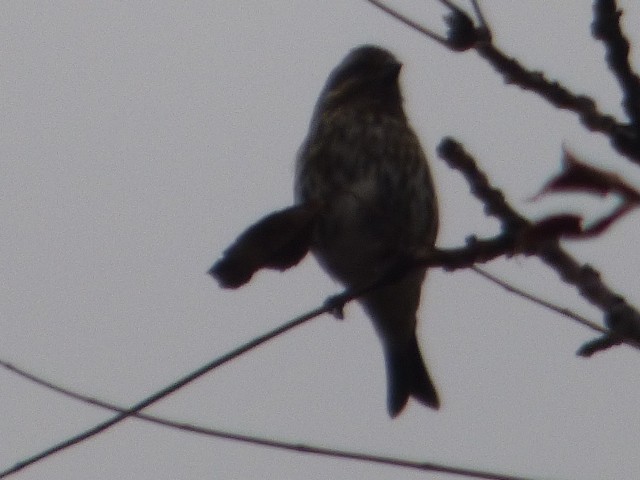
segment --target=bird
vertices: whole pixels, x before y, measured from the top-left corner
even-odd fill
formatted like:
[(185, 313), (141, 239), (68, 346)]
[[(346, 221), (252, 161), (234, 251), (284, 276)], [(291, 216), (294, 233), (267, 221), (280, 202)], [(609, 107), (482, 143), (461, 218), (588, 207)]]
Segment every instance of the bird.
[[(351, 290), (366, 287), (398, 266), (434, 248), (438, 229), (438, 212), (435, 188), (424, 151), (405, 114), (399, 79), (402, 65), (391, 52), (377, 45), (362, 45), (351, 50), (329, 75), (314, 108), (307, 135), (299, 149), (296, 160), (294, 188), (296, 205), (318, 205), (319, 212), (310, 235), (310, 249), (320, 265), (332, 277)], [(390, 283), (366, 293), (358, 299), (371, 320), (380, 339), (386, 365), (387, 389), (387, 411), (394, 418), (403, 410), (410, 397), (435, 410), (440, 407), (439, 396), (425, 365), (416, 337), (417, 315), (426, 268), (413, 268)]]

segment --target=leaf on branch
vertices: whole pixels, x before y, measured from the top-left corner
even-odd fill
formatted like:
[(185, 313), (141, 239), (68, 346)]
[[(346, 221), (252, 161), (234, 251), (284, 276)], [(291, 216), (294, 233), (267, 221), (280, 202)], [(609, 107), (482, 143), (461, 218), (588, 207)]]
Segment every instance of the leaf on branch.
[(310, 247), (311, 237), (319, 209), (318, 205), (297, 205), (270, 214), (250, 227), (238, 237), (234, 243), (225, 251), (223, 257), (212, 266), (208, 273), (217, 280), (223, 288), (237, 288), (247, 283), (258, 270), (265, 268), (284, 270), (296, 265), (306, 254)]
[(523, 232), (522, 240), (525, 245), (534, 245), (545, 239), (552, 238), (561, 238), (584, 239), (595, 237), (603, 233), (619, 219), (639, 205), (625, 203), (606, 216), (586, 227), (583, 226), (583, 219), (581, 216), (569, 214), (561, 214), (549, 216), (538, 221), (529, 228)]
[(534, 200), (551, 193), (573, 192), (593, 194), (604, 196), (610, 193), (619, 194), (627, 203), (640, 203), (640, 192), (626, 183), (617, 175), (594, 167), (579, 161), (573, 153), (563, 148), (563, 167), (561, 172), (550, 180), (533, 199)]
[(591, 237), (599, 235), (609, 228), (613, 223), (622, 217), (627, 213), (638, 206), (637, 204), (624, 203), (624, 204), (602, 219), (594, 223), (586, 229), (584, 231), (582, 237)]
[(640, 192), (626, 183), (617, 175), (588, 165), (578, 160), (575, 155), (566, 149), (563, 149), (563, 166), (562, 171), (550, 180), (532, 200), (536, 200), (545, 195), (553, 193), (571, 192), (592, 194), (603, 196), (611, 193), (620, 196), (621, 204), (609, 214), (586, 227), (583, 226), (583, 217), (572, 214), (562, 214), (549, 216), (537, 222), (528, 230), (524, 234), (523, 241), (527, 243), (538, 241), (545, 238), (569, 238), (584, 239), (600, 235), (618, 220), (633, 209), (640, 206)]

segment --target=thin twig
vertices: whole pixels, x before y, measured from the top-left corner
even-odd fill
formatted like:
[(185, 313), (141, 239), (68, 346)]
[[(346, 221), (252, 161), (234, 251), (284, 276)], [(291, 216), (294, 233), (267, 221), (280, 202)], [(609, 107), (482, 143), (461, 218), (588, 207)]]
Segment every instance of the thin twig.
[[(582, 124), (591, 131), (601, 133), (608, 137), (612, 146), (621, 154), (635, 162), (640, 162), (640, 140), (634, 128), (618, 121), (615, 117), (600, 112), (594, 100), (588, 96), (574, 93), (556, 81), (552, 81), (546, 78), (543, 72), (527, 69), (517, 59), (510, 57), (500, 50), (491, 40), (490, 32), (477, 2), (472, 2), (481, 25), (475, 32), (475, 41), (469, 40), (468, 24), (449, 22), (452, 29), (448, 39), (435, 34), (391, 7), (377, 0), (366, 0), (409, 27), (423, 34), (449, 49), (455, 51), (464, 51), (471, 47), (475, 48), (479, 55), (490, 63), (498, 73), (502, 75), (506, 84), (516, 85), (523, 89), (537, 94), (557, 108), (568, 110), (577, 114)], [(463, 41), (459, 49), (454, 39), (464, 38), (469, 41)], [(461, 25), (465, 31), (456, 31), (456, 25)]]
[(268, 447), (301, 453), (313, 454), (336, 458), (347, 459), (370, 463), (409, 468), (418, 470), (454, 474), (472, 478), (491, 480), (528, 480), (524, 477), (513, 476), (478, 470), (455, 467), (433, 462), (414, 461), (392, 457), (341, 450), (270, 439), (263, 437), (245, 435), (168, 420), (161, 417), (140, 412), (130, 413), (128, 409), (84, 395), (62, 387), (15, 366), (6, 361), (0, 360), (0, 366), (39, 385), (76, 400), (156, 424), (180, 430), (212, 437), (237, 441), (249, 444)]
[(173, 383), (140, 401), (128, 409), (122, 410), (115, 416), (85, 431), (25, 459), (19, 462), (12, 467), (0, 472), (0, 478), (4, 478), (19, 471), (24, 468), (92, 437), (119, 423), (178, 390), (200, 377), (246, 352), (320, 315), (331, 311), (332, 306), (323, 306), (298, 317), (260, 336), (215, 359)]
[(477, 0), (471, 0), (472, 6), (474, 10), (474, 12), (480, 24), (481, 28), (488, 31), (489, 30), (488, 25), (486, 21), (482, 11)]
[(448, 41), (446, 38), (439, 35), (424, 27), (398, 11), (386, 5), (382, 2), (378, 0), (365, 0), (396, 19), (425, 35), (443, 46), (448, 47)]
[[(537, 238), (535, 242), (526, 237), (531, 230), (531, 223), (510, 206), (500, 190), (490, 185), (486, 176), (477, 166), (476, 162), (460, 143), (451, 138), (445, 138), (438, 147), (438, 153), (451, 167), (459, 170), (470, 185), (472, 193), (485, 204), (485, 211), (501, 220), (504, 235), (512, 234), (516, 242), (515, 251), (521, 250), (525, 253), (537, 256), (557, 273), (564, 282), (574, 286), (584, 298), (603, 312), (606, 325), (609, 329), (602, 339), (583, 347), (580, 351), (586, 352), (590, 355), (598, 351), (624, 342), (636, 347), (640, 346), (640, 313), (632, 306), (625, 302), (623, 298), (608, 287), (594, 268), (588, 265), (580, 263), (561, 247), (558, 238)], [(523, 244), (518, 249), (518, 243)]]
[(600, 112), (595, 101), (587, 95), (575, 94), (558, 82), (547, 79), (543, 72), (527, 69), (516, 59), (508, 56), (492, 43), (486, 42), (481, 42), (476, 45), (476, 50), (480, 56), (489, 62), (498, 73), (502, 75), (506, 84), (516, 85), (523, 89), (537, 94), (557, 108), (571, 111), (577, 114), (581, 122), (588, 130), (604, 134), (609, 138), (612, 145), (622, 154), (637, 161), (640, 157), (638, 149), (638, 140), (628, 126), (619, 122), (615, 117)]
[(594, 38), (602, 41), (606, 48), (606, 59), (610, 69), (617, 79), (624, 94), (622, 104), (637, 134), (640, 129), (640, 78), (633, 70), (629, 60), (630, 44), (621, 29), (620, 24), (621, 11), (617, 9), (616, 1), (611, 0), (596, 0), (593, 5), (594, 19), (592, 25), (592, 31)]
[(501, 287), (507, 291), (562, 315), (590, 328), (595, 331), (605, 334), (609, 333), (607, 329), (575, 313), (569, 309), (556, 305), (541, 298), (516, 287), (511, 284), (506, 282), (492, 274), (478, 267), (475, 266), (470, 268), (479, 275)]

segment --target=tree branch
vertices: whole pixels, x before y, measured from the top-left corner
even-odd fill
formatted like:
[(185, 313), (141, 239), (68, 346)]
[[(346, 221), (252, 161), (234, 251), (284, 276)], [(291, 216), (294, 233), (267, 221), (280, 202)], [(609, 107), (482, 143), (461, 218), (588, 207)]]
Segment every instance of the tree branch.
[(640, 135), (640, 78), (633, 72), (629, 60), (630, 45), (620, 27), (620, 19), (622, 12), (618, 10), (614, 0), (596, 0), (593, 5), (594, 19), (592, 25), (592, 33), (595, 38), (602, 41), (606, 49), (606, 59), (610, 69), (616, 77), (623, 92), (623, 99), (622, 104), (634, 128), (636, 135)]
[[(637, 87), (637, 80), (630, 70), (625, 69), (624, 62), (617, 62), (615, 68), (619, 71), (627, 92), (625, 100), (625, 107), (634, 121), (633, 125), (628, 125), (618, 121), (615, 117), (600, 112), (594, 100), (586, 95), (576, 94), (556, 81), (547, 80), (543, 72), (527, 69), (517, 60), (505, 54), (493, 43), (491, 34), (477, 2), (472, 3), (480, 25), (475, 28), (470, 17), (450, 2), (445, 3), (451, 8), (451, 12), (445, 19), (450, 31), (446, 37), (439, 36), (379, 0), (367, 0), (404, 24), (434, 40), (453, 51), (464, 51), (474, 48), (480, 56), (489, 62), (499, 74), (503, 76), (505, 83), (516, 85), (523, 89), (537, 94), (555, 107), (576, 113), (582, 124), (591, 131), (601, 133), (608, 137), (612, 146), (621, 154), (636, 163), (640, 163), (640, 134), (634, 119), (640, 109), (640, 91)], [(611, 0), (603, 0), (603, 4), (611, 4), (615, 13), (615, 2)]]
[(640, 313), (625, 301), (622, 296), (614, 292), (605, 284), (600, 275), (593, 267), (580, 263), (561, 247), (557, 238), (541, 238), (530, 233), (535, 231), (535, 225), (515, 211), (506, 201), (502, 192), (489, 184), (485, 174), (479, 170), (474, 159), (466, 152), (461, 144), (451, 138), (445, 138), (438, 147), (438, 154), (452, 167), (461, 171), (471, 186), (472, 193), (485, 204), (486, 211), (499, 219), (502, 223), (504, 236), (514, 239), (514, 243), (508, 245), (511, 249), (504, 254), (524, 253), (537, 256), (555, 271), (563, 281), (576, 287), (582, 296), (604, 313), (605, 323), (610, 330), (596, 344), (590, 343), (578, 350), (581, 355), (588, 356), (602, 349), (625, 342), (639, 349), (640, 345)]

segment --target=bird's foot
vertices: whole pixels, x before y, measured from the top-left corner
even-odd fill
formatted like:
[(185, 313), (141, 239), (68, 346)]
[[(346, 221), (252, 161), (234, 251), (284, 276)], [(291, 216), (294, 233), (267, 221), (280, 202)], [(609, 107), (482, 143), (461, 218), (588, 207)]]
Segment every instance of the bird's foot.
[(326, 299), (324, 303), (328, 313), (332, 314), (336, 319), (340, 320), (344, 320), (344, 307), (346, 302), (343, 295), (334, 295)]

